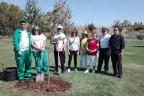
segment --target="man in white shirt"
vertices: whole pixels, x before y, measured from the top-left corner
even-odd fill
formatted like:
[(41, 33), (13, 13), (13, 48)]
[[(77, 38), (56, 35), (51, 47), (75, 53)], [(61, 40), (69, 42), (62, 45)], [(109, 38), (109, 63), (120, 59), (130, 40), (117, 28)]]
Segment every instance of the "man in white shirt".
[[(27, 28), (26, 21), (20, 21), (20, 24), (21, 28), (16, 30), (13, 34), (13, 42), (15, 55), (15, 59), (17, 64), (17, 73), (18, 79), (20, 83), (24, 81), (24, 78), (31, 78), (32, 74), (31, 76), (31, 66), (32, 62), (31, 51), (31, 45), (30, 32), (29, 32), (25, 29)], [(24, 67), (25, 65), (25, 69)]]
[(104, 60), (105, 66), (104, 64), (104, 69), (105, 73), (107, 73), (109, 69), (108, 65), (109, 67), (109, 57), (111, 57), (107, 54), (109, 49), (109, 41), (111, 36), (112, 35), (108, 34), (108, 29), (106, 28), (102, 28), (102, 35), (99, 36), (100, 47), (99, 50), (100, 50), (99, 53), (99, 58), (98, 62), (97, 71), (100, 72), (101, 70), (101, 68)]
[(62, 29), (62, 26), (58, 25), (60, 26), (57, 26), (57, 33), (56, 31), (52, 39), (52, 44), (54, 44), (54, 51), (55, 65), (55, 72), (58, 73), (59, 72), (58, 67), (58, 56), (59, 54), (61, 65), (61, 69), (62, 71), (60, 72), (64, 73), (65, 69), (64, 62), (65, 64), (65, 48), (64, 48), (67, 42), (66, 36), (65, 35), (62, 31), (63, 27)]

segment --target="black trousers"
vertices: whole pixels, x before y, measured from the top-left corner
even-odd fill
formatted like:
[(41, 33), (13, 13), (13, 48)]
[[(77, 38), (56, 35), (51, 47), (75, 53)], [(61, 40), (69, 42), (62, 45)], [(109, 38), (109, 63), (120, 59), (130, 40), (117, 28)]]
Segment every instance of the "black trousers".
[(115, 54), (117, 53), (112, 53), (111, 56), (112, 63), (114, 74), (119, 74), (117, 75), (122, 76), (122, 57), (117, 54), (119, 53)]
[(104, 65), (105, 63), (104, 68), (105, 72), (106, 71), (110, 70), (109, 69), (108, 65), (109, 67), (109, 60), (110, 56), (107, 55), (107, 53), (109, 49), (107, 48), (100, 48), (99, 54), (98, 65), (97, 67), (98, 71), (101, 71), (101, 68), (104, 60)]
[(70, 68), (72, 59), (73, 55), (74, 57), (74, 68), (77, 68), (77, 51), (73, 51), (69, 50), (70, 53), (68, 63), (68, 68)]
[[(60, 51), (59, 54), (61, 65), (61, 67), (62, 73), (65, 69), (65, 64), (64, 66), (65, 60), (65, 51)], [(54, 55), (55, 63), (55, 71), (58, 72), (58, 51), (54, 51)]]

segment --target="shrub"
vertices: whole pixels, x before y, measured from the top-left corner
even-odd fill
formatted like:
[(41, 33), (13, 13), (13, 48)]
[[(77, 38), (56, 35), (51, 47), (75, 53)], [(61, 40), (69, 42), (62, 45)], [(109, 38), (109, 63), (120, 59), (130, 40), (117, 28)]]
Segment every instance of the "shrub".
[(144, 35), (140, 34), (141, 35), (137, 35), (137, 37), (139, 40), (143, 40), (144, 39)]

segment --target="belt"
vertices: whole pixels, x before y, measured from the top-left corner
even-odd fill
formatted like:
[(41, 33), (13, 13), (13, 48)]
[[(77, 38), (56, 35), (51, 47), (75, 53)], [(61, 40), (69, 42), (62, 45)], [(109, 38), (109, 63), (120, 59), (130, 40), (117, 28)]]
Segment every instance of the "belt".
[(110, 48), (99, 48), (103, 50), (105, 50)]

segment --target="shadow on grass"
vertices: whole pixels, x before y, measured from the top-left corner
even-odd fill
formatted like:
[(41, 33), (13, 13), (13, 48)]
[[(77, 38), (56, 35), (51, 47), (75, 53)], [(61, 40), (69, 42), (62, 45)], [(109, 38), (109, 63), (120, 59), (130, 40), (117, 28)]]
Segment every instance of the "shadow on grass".
[(0, 70), (0, 80), (4, 81), (2, 80), (4, 80), (4, 72), (1, 72)]
[[(55, 66), (49, 66), (49, 71), (51, 72), (55, 72)], [(79, 67), (77, 67), (78, 72), (79, 71), (83, 71), (83, 73), (86, 69)], [(69, 68), (72, 70), (70, 71), (74, 71), (75, 68), (73, 67)], [(65, 67), (65, 71), (67, 71), (68, 67), (66, 65)], [(104, 72), (99, 73), (105, 75), (106, 75)], [(32, 67), (33, 70), (36, 70), (35, 67)], [(37, 74), (36, 73), (32, 73), (33, 76)], [(113, 74), (108, 73), (107, 75), (111, 75)], [(92, 72), (92, 69), (90, 69), (90, 72)], [(61, 66), (58, 67), (61, 69)]]
[(130, 46), (133, 47), (143, 47), (144, 49), (144, 46)]
[[(49, 70), (50, 72), (54, 72), (55, 70), (55, 66), (49, 66)], [(34, 67), (32, 67), (32, 70), (36, 70), (36, 68)], [(32, 75), (35, 75), (37, 73), (32, 73)]]
[(99, 72), (96, 72), (96, 73), (104, 75), (113, 76), (115, 76), (111, 73), (108, 73), (107, 71), (107, 73), (103, 71)]

